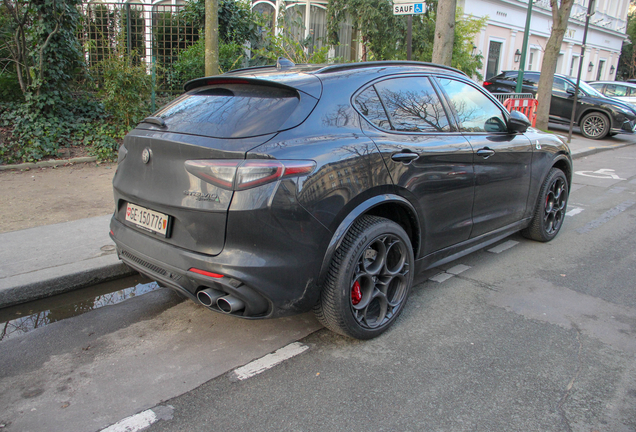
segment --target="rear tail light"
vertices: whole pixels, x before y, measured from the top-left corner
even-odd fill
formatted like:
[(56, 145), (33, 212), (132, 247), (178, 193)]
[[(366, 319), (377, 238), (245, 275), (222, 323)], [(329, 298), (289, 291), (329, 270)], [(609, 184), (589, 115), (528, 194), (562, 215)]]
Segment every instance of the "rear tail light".
[(482, 87), (486, 87), (492, 85), (492, 83), (487, 81), (484, 81), (482, 85), (484, 86)]
[(259, 186), (286, 178), (308, 175), (315, 169), (316, 163), (312, 161), (284, 161), (259, 159), (257, 160), (193, 160), (184, 162), (186, 170), (193, 175), (213, 185), (230, 190), (244, 190)]

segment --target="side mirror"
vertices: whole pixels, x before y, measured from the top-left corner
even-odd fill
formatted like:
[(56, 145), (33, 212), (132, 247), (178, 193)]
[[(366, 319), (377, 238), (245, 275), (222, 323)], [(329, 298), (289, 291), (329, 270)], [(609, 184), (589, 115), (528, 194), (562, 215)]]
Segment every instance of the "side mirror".
[(511, 133), (525, 133), (531, 125), (530, 120), (524, 114), (516, 110), (510, 111), (510, 117), (508, 121), (508, 131)]

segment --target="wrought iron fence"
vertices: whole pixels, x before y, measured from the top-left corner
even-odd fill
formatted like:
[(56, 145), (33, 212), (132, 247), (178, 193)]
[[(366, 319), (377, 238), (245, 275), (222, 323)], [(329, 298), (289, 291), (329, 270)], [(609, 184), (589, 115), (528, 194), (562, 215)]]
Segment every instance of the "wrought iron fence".
[(153, 74), (153, 90), (167, 92), (180, 92), (182, 84), (170, 79), (170, 67), (177, 61), (181, 52), (196, 42), (199, 38), (198, 29), (186, 20), (181, 12), (184, 5), (154, 4), (91, 3), (80, 5), (82, 21), (78, 34), (78, 38), (84, 49), (85, 58), (94, 80), (99, 84), (101, 77), (100, 67), (102, 61), (113, 55), (126, 54), (134, 64), (146, 64), (148, 72)]

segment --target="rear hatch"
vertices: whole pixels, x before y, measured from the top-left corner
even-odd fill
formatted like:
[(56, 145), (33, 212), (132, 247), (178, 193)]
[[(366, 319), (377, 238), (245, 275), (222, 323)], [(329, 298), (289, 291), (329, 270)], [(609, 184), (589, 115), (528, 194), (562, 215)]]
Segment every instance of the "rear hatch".
[(248, 151), (274, 138), (278, 132), (295, 127), (304, 121), (316, 105), (317, 99), (299, 89), (281, 83), (250, 78), (227, 78), (222, 77), (197, 80), (188, 84), (189, 91), (153, 115), (128, 134), (120, 151), (118, 169), (113, 181), (117, 208), (115, 218), (134, 229), (176, 246), (201, 253), (215, 255), (221, 252), (224, 245), (227, 214), (237, 184), (234, 180), (238, 169), (247, 163), (246, 156)]

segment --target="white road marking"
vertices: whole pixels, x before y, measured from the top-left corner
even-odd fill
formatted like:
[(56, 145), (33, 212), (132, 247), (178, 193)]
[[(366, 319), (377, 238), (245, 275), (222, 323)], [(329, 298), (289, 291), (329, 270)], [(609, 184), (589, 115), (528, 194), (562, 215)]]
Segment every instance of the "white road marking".
[(615, 174), (615, 170), (611, 169), (600, 169), (596, 171), (576, 171), (575, 174), (588, 177), (603, 179), (626, 180), (622, 178)]
[(430, 280), (436, 282), (441, 283), (453, 277), (455, 275), (444, 272), (442, 272), (430, 278)]
[(471, 268), (472, 267), (461, 264), (458, 264), (460, 265), (455, 265), (455, 266), (447, 270), (445, 271), (453, 275), (457, 275)]
[(509, 249), (520, 243), (512, 240), (509, 240), (493, 248), (488, 250), (488, 252), (495, 253), (497, 254)]
[(567, 215), (565, 216), (574, 216), (579, 214), (585, 210), (582, 208), (573, 208), (565, 214)]
[(124, 419), (102, 430), (101, 432), (137, 432), (149, 426), (157, 421), (158, 419), (157, 415), (151, 410), (147, 410)]
[(298, 342), (294, 342), (276, 351), (239, 368), (237, 368), (234, 372), (238, 380), (244, 380), (261, 373), (279, 364), (288, 359), (300, 354), (308, 349), (309, 347)]

